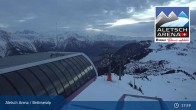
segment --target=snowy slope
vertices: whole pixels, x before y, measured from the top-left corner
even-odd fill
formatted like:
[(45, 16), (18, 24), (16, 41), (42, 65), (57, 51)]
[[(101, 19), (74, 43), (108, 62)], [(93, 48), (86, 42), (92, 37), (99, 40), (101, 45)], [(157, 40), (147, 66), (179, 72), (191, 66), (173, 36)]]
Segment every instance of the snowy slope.
[(12, 38), (11, 41), (13, 46), (17, 48), (22, 49), (31, 50), (33, 52), (37, 52), (37, 49), (36, 48), (31, 41), (25, 38), (15, 39), (17, 38)]
[[(119, 99), (122, 95), (127, 93), (128, 94), (130, 93), (137, 94), (137, 91), (132, 90), (128, 84), (129, 80), (128, 81), (123, 79), (123, 81), (118, 81), (118, 77), (114, 74), (113, 75), (113, 82), (106, 81), (107, 76), (99, 76), (96, 80), (95, 82), (94, 82), (81, 93), (72, 101), (118, 101)], [(126, 76), (124, 77), (130, 78), (130, 76)]]
[[(154, 51), (148, 55), (144, 58), (139, 61), (135, 62), (131, 62), (130, 64), (125, 65), (127, 68), (124, 73), (128, 73), (123, 76), (121, 81), (118, 80), (118, 76), (114, 74), (112, 75), (113, 81), (111, 82), (106, 81), (107, 77), (103, 75), (98, 77), (95, 82), (94, 82), (75, 98), (73, 101), (118, 101), (120, 97), (124, 94), (128, 94), (144, 96), (155, 97), (161, 98), (165, 101), (196, 101), (196, 92), (195, 94), (196, 88), (195, 84), (196, 82), (196, 75), (192, 74), (196, 71), (195, 65), (196, 67), (196, 58), (195, 60), (196, 52), (196, 41), (195, 39), (196, 33), (191, 33), (191, 43), (179, 43), (175, 44), (165, 43), (154, 43), (153, 41), (150, 47)], [(133, 71), (129, 71), (137, 68), (141, 69), (146, 68), (147, 70), (142, 73), (136, 73)], [(130, 98), (125, 101), (142, 101), (143, 99), (134, 98)], [(137, 86), (135, 90), (134, 85)], [(141, 91), (138, 89), (141, 88)]]
[(0, 58), (3, 57), (5, 57), (7, 49), (7, 41), (9, 37), (7, 33), (5, 31), (1, 30), (0, 31)]
[[(141, 86), (143, 91), (145, 95), (150, 96), (154, 96), (162, 98), (164, 100), (175, 101), (192, 100), (190, 101), (196, 100), (196, 85), (195, 87), (196, 79), (195, 81), (196, 76), (192, 73), (196, 72), (196, 58), (195, 60), (196, 53), (196, 33), (194, 32), (195, 33), (191, 33), (191, 43), (177, 43), (173, 44), (167, 43), (152, 43), (150, 47), (154, 51), (147, 56), (139, 61), (139, 63), (135, 62), (136, 63), (138, 67), (134, 67), (136, 68), (140, 68), (144, 67), (148, 69), (147, 71), (138, 75), (132, 75), (132, 83), (134, 79), (133, 77), (135, 77), (135, 81), (136, 85)], [(131, 63), (127, 65), (127, 69), (135, 69), (130, 67), (137, 66), (132, 64), (134, 64), (135, 63)], [(155, 69), (150, 66), (154, 64), (148, 62), (155, 62), (155, 63), (155, 67), (157, 64), (157, 68), (153, 71), (151, 70)], [(168, 63), (166, 64), (160, 65), (156, 62), (160, 62), (158, 61), (164, 61)], [(140, 76), (145, 75), (148, 79), (148, 81), (145, 77), (141, 78), (137, 78)], [(155, 73), (157, 74), (152, 74)]]
[(170, 49), (168, 45), (172, 45), (171, 44), (165, 43), (152, 43), (150, 47), (152, 49), (154, 49), (155, 50), (146, 57), (141, 60), (141, 62), (145, 62), (151, 60), (157, 60), (155, 61), (162, 60), (166, 60), (170, 62), (169, 66), (172, 68), (177, 68), (179, 67), (191, 73), (196, 72), (196, 67), (195, 69), (196, 63), (196, 58), (195, 60), (196, 52), (196, 32), (192, 33), (191, 34), (191, 43), (177, 43), (172, 46)]
[[(122, 81), (119, 81), (117, 76), (113, 74), (113, 82), (110, 82), (106, 81), (106, 76), (101, 76), (97, 78), (95, 82), (94, 82), (75, 98), (73, 101), (118, 101), (123, 94), (128, 94), (144, 96), (156, 97), (161, 98), (165, 101), (192, 101), (196, 100), (196, 98), (195, 94), (196, 88), (194, 85), (196, 82), (195, 80), (189, 80), (187, 78), (187, 76), (181, 73), (177, 74), (171, 74), (162, 76), (162, 75), (156, 77), (152, 76), (149, 77), (150, 81), (139, 79), (135, 79), (135, 83), (139, 88), (140, 86), (142, 90), (144, 94), (143, 94), (129, 86), (128, 83), (134, 81), (134, 76), (132, 75), (125, 75), (122, 77)], [(145, 99), (141, 99), (134, 98), (128, 100), (137, 101), (142, 101)], [(185, 80), (183, 79), (187, 79), (187, 80)]]
[(142, 86), (142, 89), (145, 95), (155, 97), (159, 97), (163, 99), (165, 101), (195, 101), (196, 99), (196, 92), (195, 94), (196, 89), (195, 85), (196, 81), (194, 80), (190, 80), (185, 74), (178, 72), (180, 73), (164, 75), (156, 76), (149, 76), (150, 81), (145, 80), (145, 81), (141, 79), (137, 79), (135, 83)]
[(33, 44), (28, 38), (20, 36), (15, 36), (12, 34), (2, 30), (0, 30), (0, 56), (3, 57), (11, 55), (16, 55), (28, 53), (32, 53), (37, 52), (37, 50)]

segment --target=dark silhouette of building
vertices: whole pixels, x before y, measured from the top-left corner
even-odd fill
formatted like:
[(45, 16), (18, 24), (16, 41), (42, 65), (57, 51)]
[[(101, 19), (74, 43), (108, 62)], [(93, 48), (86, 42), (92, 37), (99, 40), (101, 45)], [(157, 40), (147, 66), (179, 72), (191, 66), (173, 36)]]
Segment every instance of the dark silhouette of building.
[(43, 52), (45, 53), (40, 53), (24, 55), (14, 56), (4, 58), (0, 59), (0, 95), (13, 96), (64, 96), (64, 98), (69, 100), (73, 99), (73, 98), (82, 91), (78, 91), (85, 85), (89, 85), (87, 83), (97, 76), (97, 72), (95, 67), (91, 61), (86, 55), (82, 53), (66, 52)]

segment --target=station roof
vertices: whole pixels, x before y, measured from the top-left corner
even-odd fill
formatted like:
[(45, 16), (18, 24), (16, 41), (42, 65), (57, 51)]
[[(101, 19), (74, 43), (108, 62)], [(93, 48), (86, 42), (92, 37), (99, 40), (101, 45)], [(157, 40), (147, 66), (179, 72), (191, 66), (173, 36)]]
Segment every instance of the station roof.
[(6, 68), (10, 67), (15, 66), (26, 64), (40, 61), (47, 60), (54, 58), (65, 56), (72, 55), (72, 54), (76, 54), (78, 52), (40, 52), (42, 53), (37, 53), (22, 55), (13, 56), (9, 56), (4, 58), (0, 58), (0, 69)]

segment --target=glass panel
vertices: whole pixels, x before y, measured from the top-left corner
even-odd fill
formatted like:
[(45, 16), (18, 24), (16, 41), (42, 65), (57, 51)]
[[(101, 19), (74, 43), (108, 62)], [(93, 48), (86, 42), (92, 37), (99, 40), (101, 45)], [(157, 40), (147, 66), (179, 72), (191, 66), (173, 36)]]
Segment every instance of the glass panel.
[(43, 85), (46, 89), (48, 94), (54, 96), (52, 95), (57, 95), (57, 93), (52, 83), (51, 82), (45, 75), (41, 70), (36, 67), (32, 67), (28, 69), (32, 71), (30, 72), (34, 72), (33, 73), (38, 79), (39, 77), (39, 79)]
[(81, 56), (77, 56), (77, 59), (81, 61), (81, 62), (84, 66), (82, 67), (86, 68), (84, 70), (87, 74), (87, 72), (89, 69), (88, 70), (89, 65), (81, 58), (83, 56), (79, 55)]
[(52, 69), (52, 67), (48, 68), (46, 65), (46, 64), (42, 65), (39, 65), (39, 67), (51, 81), (56, 89), (59, 95), (64, 95), (64, 90), (60, 81), (56, 75), (51, 69)]
[(85, 65), (85, 68), (89, 67), (88, 66), (88, 64), (83, 60), (82, 55), (80, 55), (76, 57)]
[[(65, 79), (62, 80), (63, 85), (65, 89), (65, 91), (67, 95), (66, 96), (70, 95), (72, 93), (72, 88), (70, 87), (70, 84), (68, 83), (68, 80), (70, 81), (70, 80), (72, 80), (71, 76), (69, 75), (68, 71), (66, 69), (63, 65), (62, 63), (60, 63), (61, 61), (56, 61), (56, 62), (54, 62), (54, 65), (56, 65), (56, 67), (58, 67), (61, 71), (65, 77)], [(68, 74), (68, 75), (67, 74)], [(68, 76), (68, 77), (67, 77)]]
[(74, 57), (67, 59), (71, 61), (69, 62), (71, 62), (73, 66), (72, 66), (75, 72), (76, 72), (81, 84), (81, 86), (84, 82), (83, 78), (82, 77), (82, 73), (81, 75), (82, 72), (80, 66), (79, 67), (78, 62), (77, 62), (72, 58)]
[(74, 66), (72, 62), (69, 61), (71, 60), (66, 59), (64, 60), (65, 62), (66, 63), (70, 66), (68, 68), (70, 72), (73, 77), (77, 88), (80, 87), (80, 83), (77, 75), (73, 68)]
[(79, 59), (85, 64), (83, 65), (87, 65), (86, 66), (85, 72), (87, 80), (88, 80), (92, 77), (90, 77), (90, 73), (89, 70), (90, 72), (89, 63), (84, 60), (85, 58), (81, 55), (80, 54)]
[(18, 94), (17, 93), (17, 92), (7, 80), (5, 79), (4, 78), (1, 74), (0, 77), (0, 91), (1, 93), (0, 94), (3, 95), (20, 95)]
[(79, 69), (80, 67), (79, 71), (80, 69), (80, 73), (82, 76), (83, 82), (84, 84), (87, 80), (87, 77), (84, 70), (85, 70), (85, 65), (81, 62), (82, 61), (77, 58), (79, 57), (73, 57), (73, 61), (74, 59), (76, 63), (77, 62), (76, 64)]
[(96, 76), (95, 69), (94, 71), (93, 66), (88, 67), (90, 68), (90, 76), (91, 78), (95, 76)]
[(80, 57), (90, 66), (89, 68), (90, 72), (89, 73), (91, 78), (97, 75), (96, 74), (96, 73), (90, 62), (83, 56)]
[[(63, 60), (61, 60), (60, 63), (63, 64), (63, 65), (67, 71), (65, 74), (66, 77), (69, 82), (70, 85), (73, 91), (77, 90), (76, 89), (76, 85), (75, 82), (77, 77), (73, 75), (71, 67), (67, 64), (69, 63), (67, 63)], [(74, 79), (74, 77), (75, 77), (75, 78)]]
[(20, 94), (21, 95), (35, 95), (31, 89), (25, 81), (15, 72), (11, 72), (9, 73), (3, 74), (12, 84), (13, 85), (14, 85), (17, 90)]
[(24, 69), (16, 71), (24, 78), (28, 81), (29, 85), (31, 86), (34, 91), (36, 95), (40, 96), (41, 95), (47, 95), (46, 91), (44, 89), (38, 80), (30, 71), (26, 69)]
[(74, 58), (68, 58), (70, 59), (66, 59), (70, 62), (70, 64), (76, 73), (79, 79), (81, 76), (79, 76), (80, 72), (79, 69), (76, 64), (78, 63), (72, 59)]
[(84, 60), (88, 65), (89, 67), (91, 64), (85, 57), (81, 55), (80, 58)]
[(46, 64), (49, 69), (52, 70), (53, 73), (55, 74), (59, 81), (60, 82), (58, 92), (59, 94), (64, 95), (65, 93), (65, 91), (63, 85), (63, 81), (66, 80), (64, 76), (58, 68), (52, 63), (48, 63)]
[(86, 61), (83, 60), (85, 59), (81, 58), (84, 56), (81, 55), (77, 57), (83, 64), (84, 66), (85, 64), (85, 70), (84, 70), (86, 78), (86, 80), (90, 79), (89, 70), (89, 68), (87, 67), (89, 67), (87, 62), (86, 64)]

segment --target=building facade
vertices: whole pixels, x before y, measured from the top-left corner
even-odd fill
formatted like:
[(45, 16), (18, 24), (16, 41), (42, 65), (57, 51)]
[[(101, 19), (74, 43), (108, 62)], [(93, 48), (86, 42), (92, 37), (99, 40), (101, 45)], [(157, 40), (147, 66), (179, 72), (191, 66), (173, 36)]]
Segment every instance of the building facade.
[(16, 56), (5, 58), (0, 59), (0, 95), (13, 96), (64, 96), (66, 100), (68, 98), (81, 88), (84, 85), (89, 81), (96, 77), (97, 73), (96, 69), (91, 61), (85, 54), (81, 53), (63, 53), (47, 52), (45, 53), (40, 53), (29, 55)]

